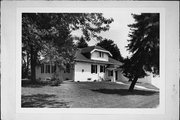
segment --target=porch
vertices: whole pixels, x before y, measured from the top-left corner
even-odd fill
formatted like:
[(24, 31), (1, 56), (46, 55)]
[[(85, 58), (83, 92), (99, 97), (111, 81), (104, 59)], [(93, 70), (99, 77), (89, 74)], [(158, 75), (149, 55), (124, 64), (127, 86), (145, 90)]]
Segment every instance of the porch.
[(121, 70), (120, 70), (118, 65), (108, 65), (106, 68), (105, 80), (108, 80), (112, 82), (116, 82), (116, 80), (118, 80), (120, 78)]

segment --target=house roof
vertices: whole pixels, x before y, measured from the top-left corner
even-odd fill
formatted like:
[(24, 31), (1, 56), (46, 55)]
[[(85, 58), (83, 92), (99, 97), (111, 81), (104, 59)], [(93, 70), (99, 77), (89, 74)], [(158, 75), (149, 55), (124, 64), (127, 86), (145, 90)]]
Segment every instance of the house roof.
[(94, 50), (92, 49), (98, 49), (103, 50), (108, 52), (110, 52), (98, 46), (89, 46), (91, 47), (87, 47), (82, 49), (78, 49), (75, 55), (75, 61), (88, 62), (92, 63), (96, 63), (109, 64), (122, 65), (122, 63), (110, 57), (109, 57), (108, 61), (93, 60), (89, 58), (88, 58), (83, 54), (86, 53), (90, 53), (90, 52)]
[(80, 53), (88, 53), (94, 50), (95, 49), (103, 50), (104, 51), (108, 51), (103, 48), (99, 46), (88, 46), (90, 47), (82, 48), (81, 50), (82, 52)]
[(88, 46), (90, 47), (83, 48), (81, 49), (81, 53), (91, 53), (95, 51), (100, 51), (108, 53), (111, 57), (112, 55), (110, 52), (103, 48), (99, 46)]

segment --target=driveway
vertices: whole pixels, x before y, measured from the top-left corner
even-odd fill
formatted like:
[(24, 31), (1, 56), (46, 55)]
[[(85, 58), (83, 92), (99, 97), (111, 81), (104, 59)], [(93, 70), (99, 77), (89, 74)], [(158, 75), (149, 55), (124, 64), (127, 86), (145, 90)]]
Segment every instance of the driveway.
[(129, 86), (126, 85), (109, 82), (64, 82), (59, 86), (30, 86), (22, 87), (22, 107), (38, 107), (69, 108), (150, 108), (157, 107), (159, 103), (159, 92), (157, 91), (151, 91), (135, 88), (134, 92), (132, 93), (127, 92)]

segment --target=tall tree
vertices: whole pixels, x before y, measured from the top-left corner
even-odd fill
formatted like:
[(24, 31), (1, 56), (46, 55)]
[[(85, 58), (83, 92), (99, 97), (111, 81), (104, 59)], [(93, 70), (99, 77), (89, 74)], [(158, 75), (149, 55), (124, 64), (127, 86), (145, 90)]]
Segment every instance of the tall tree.
[(123, 57), (121, 55), (120, 51), (118, 47), (114, 42), (114, 41), (106, 39), (104, 40), (103, 40), (96, 44), (99, 46), (111, 52), (112, 56), (112, 58), (113, 58), (119, 61), (123, 61)]
[(126, 75), (129, 74), (132, 78), (133, 76), (133, 80), (130, 86), (129, 91), (133, 91), (135, 85), (138, 79), (144, 77), (148, 75), (147, 72), (150, 72), (156, 75), (160, 74), (159, 73), (159, 13), (143, 13), (139, 15), (133, 14), (132, 15), (135, 20), (135, 23), (127, 26), (129, 26), (131, 31), (130, 31), (129, 35), (130, 39), (127, 48), (132, 54), (132, 55), (129, 60), (127, 60), (122, 68), (124, 68), (124, 71), (123, 71)]
[[(35, 68), (39, 60), (42, 55), (46, 57), (46, 58), (55, 57), (56, 57), (56, 61), (61, 63), (59, 64), (63, 66), (67, 62), (71, 62), (73, 59), (74, 54), (73, 53), (75, 47), (74, 46), (71, 37), (70, 33), (74, 30), (78, 29), (82, 31), (84, 36), (87, 41), (89, 41), (91, 37), (96, 37), (94, 38), (102, 39), (102, 37), (98, 35), (101, 31), (105, 31), (109, 29), (110, 28), (109, 23), (110, 25), (112, 21), (113, 23), (113, 19), (108, 19), (104, 18), (102, 13), (23, 13), (22, 16), (22, 47), (23, 49), (22, 54), (25, 53), (29, 55), (30, 57), (30, 62), (31, 80), (35, 82), (36, 80), (36, 76)], [(50, 50), (48, 50), (52, 48), (54, 49)], [(54, 54), (52, 57), (52, 52)], [(24, 57), (24, 55), (21, 56)]]
[(123, 75), (128, 78), (129, 78), (129, 82), (130, 80), (131, 82), (134, 77), (133, 73), (132, 75), (132, 70), (134, 70), (130, 67), (132, 67), (131, 64), (132, 66), (131, 60), (132, 59), (129, 59), (128, 57), (124, 59), (123, 62), (124, 63), (123, 66), (120, 67), (123, 68)]
[(86, 41), (82, 36), (79, 41), (77, 43), (77, 48), (81, 48), (88, 47), (88, 45)]

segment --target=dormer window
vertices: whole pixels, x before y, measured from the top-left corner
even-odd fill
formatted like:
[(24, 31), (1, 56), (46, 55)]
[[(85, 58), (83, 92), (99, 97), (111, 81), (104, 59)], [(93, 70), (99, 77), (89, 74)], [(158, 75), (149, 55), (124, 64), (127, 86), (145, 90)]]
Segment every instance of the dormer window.
[(104, 57), (104, 53), (103, 52), (99, 52), (99, 57), (103, 58)]

